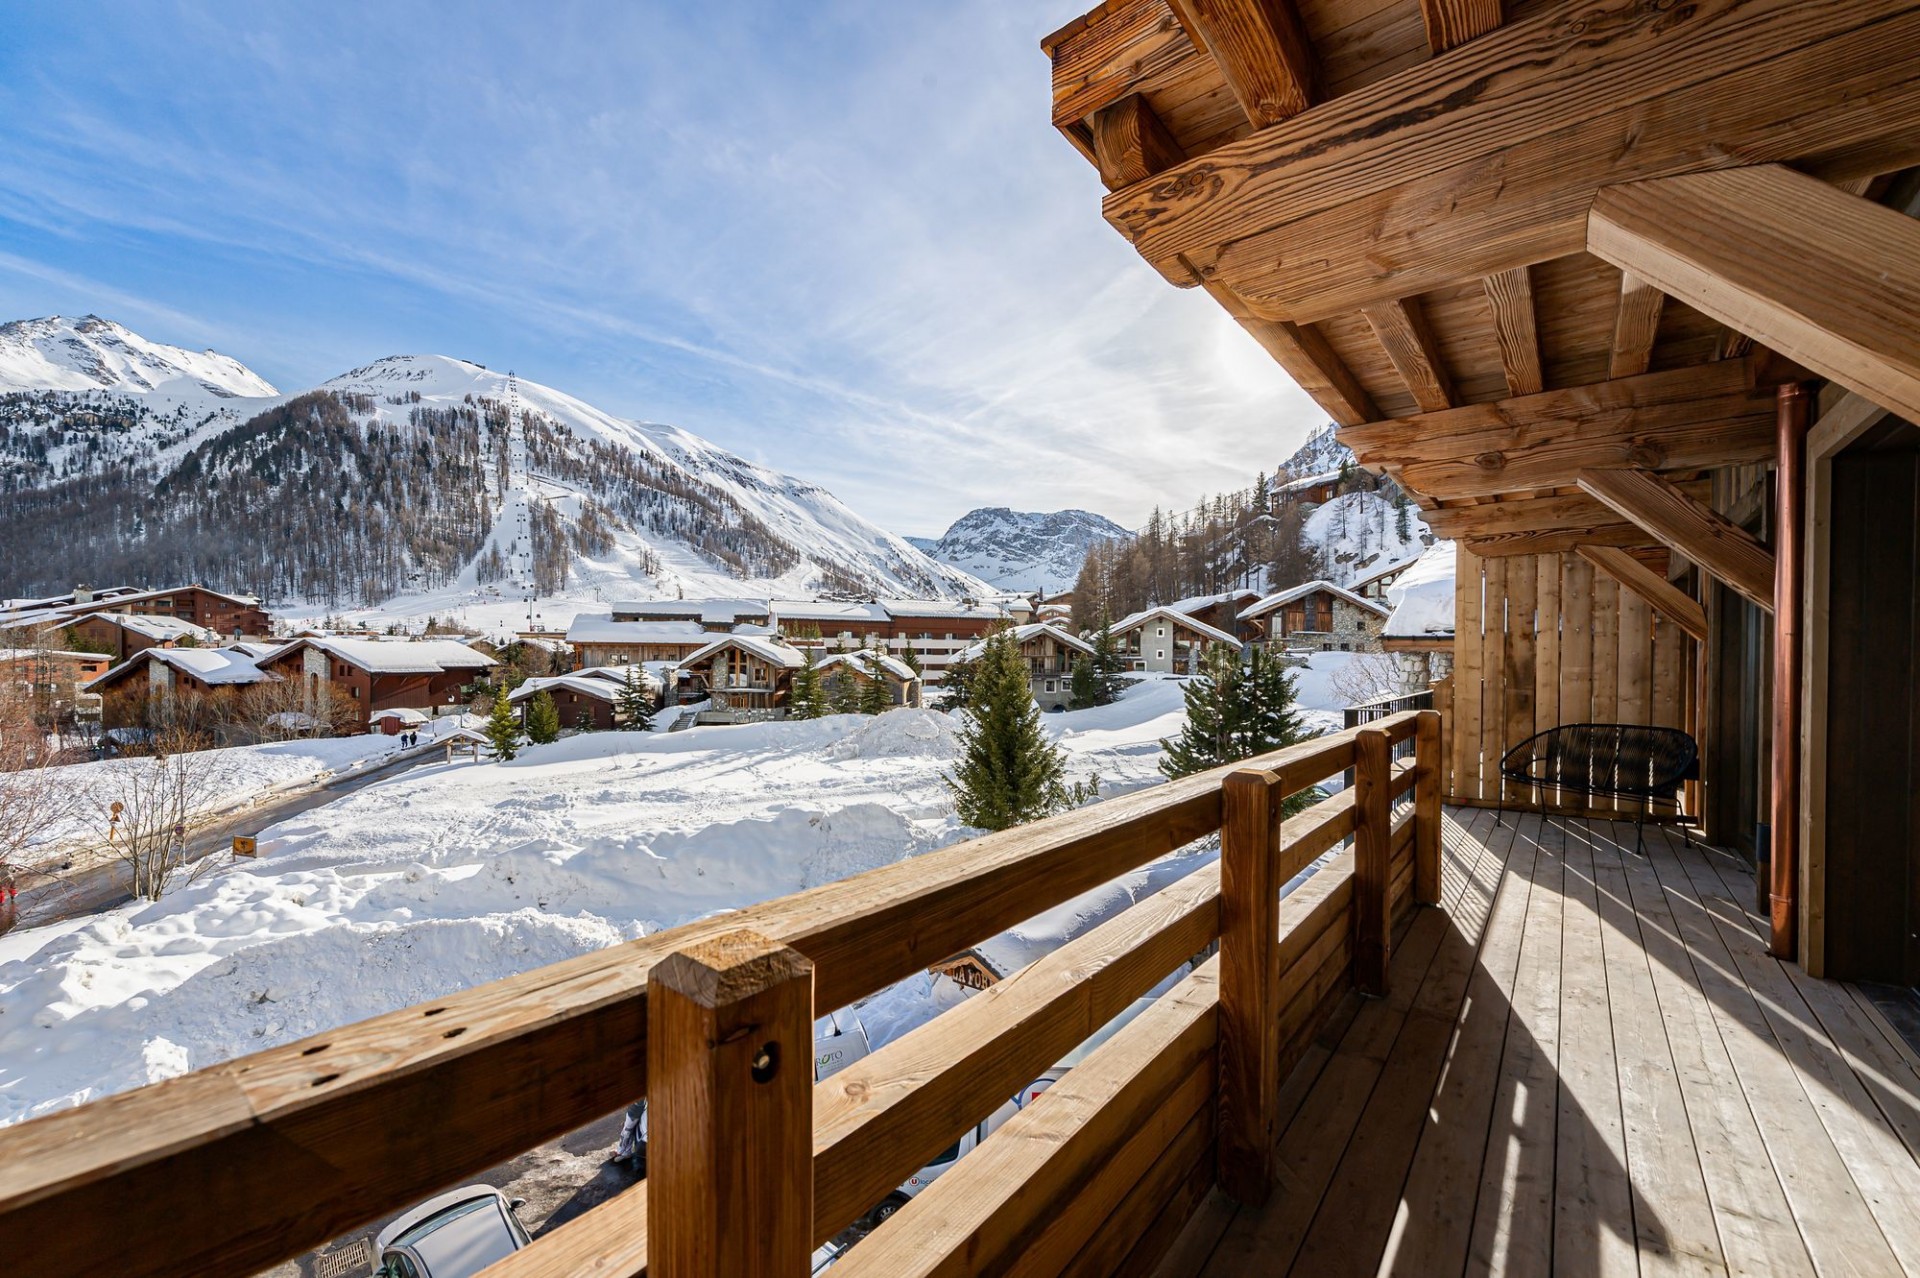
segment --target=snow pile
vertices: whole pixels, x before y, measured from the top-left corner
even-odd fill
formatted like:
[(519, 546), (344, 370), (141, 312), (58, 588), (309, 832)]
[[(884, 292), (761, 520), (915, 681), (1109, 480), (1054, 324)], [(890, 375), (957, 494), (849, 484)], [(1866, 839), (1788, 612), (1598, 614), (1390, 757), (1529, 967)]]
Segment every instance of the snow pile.
[(1393, 610), (1383, 634), (1395, 638), (1422, 638), (1453, 635), (1455, 627), (1456, 546), (1452, 540), (1442, 540), (1430, 547), (1415, 564), (1402, 573), (1386, 591)]
[[(848, 716), (665, 733), (586, 733), (525, 751), (513, 762), (434, 761), (261, 831), (259, 859), (219, 870), (153, 904), (128, 904), (94, 918), (0, 937), (0, 1123), (18, 1120), (730, 909), (811, 887), (939, 848), (963, 836), (943, 776), (954, 754), (953, 721), (934, 712), (901, 708), (875, 718)], [(1100, 774), (1106, 796), (1157, 782), (1158, 741), (1180, 727), (1180, 684), (1148, 679), (1113, 705), (1045, 718), (1069, 756), (1069, 775)], [(1022, 930), (1023, 945), (1057, 944), (1164, 879), (1166, 870), (1147, 870)], [(959, 994), (925, 977), (909, 980), (861, 1009), (876, 1043), (911, 1026)], [(252, 748), (248, 756), (387, 747), (388, 737)]]

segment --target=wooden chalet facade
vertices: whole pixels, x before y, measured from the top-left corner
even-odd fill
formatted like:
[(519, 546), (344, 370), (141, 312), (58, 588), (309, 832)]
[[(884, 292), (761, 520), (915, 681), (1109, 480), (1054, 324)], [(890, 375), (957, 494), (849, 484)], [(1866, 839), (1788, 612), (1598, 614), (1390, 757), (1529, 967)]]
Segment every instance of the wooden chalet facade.
[(1276, 650), (1378, 651), (1380, 635), (1390, 611), (1384, 604), (1325, 581), (1314, 581), (1263, 598), (1241, 612), (1240, 621), (1252, 631), (1254, 640)]
[[(1070, 705), (1072, 693), (1071, 682), (1073, 662), (1080, 657), (1091, 658), (1094, 646), (1063, 628), (1047, 623), (1034, 622), (1010, 628), (1010, 633), (1028, 669), (1030, 689), (1036, 702), (1043, 711), (1062, 710)], [(961, 651), (959, 660), (975, 661), (986, 651), (983, 641)]]
[(472, 648), (453, 640), (387, 641), (373, 639), (309, 636), (293, 641), (258, 662), (260, 670), (279, 677), (331, 685), (345, 694), (360, 709), (360, 731), (371, 716), (380, 710), (407, 709), (434, 714), (465, 707), (464, 689), (497, 662)]
[[(1438, 534), (1458, 540), (1454, 671), (1432, 710), (1399, 713), (1231, 767), (1148, 788), (0, 1129), (0, 1237), (20, 1273), (258, 1272), (648, 1097), (647, 1180), (582, 1212), (487, 1271), (490, 1277), (801, 1278), (814, 1251), (1195, 955), (1211, 955), (834, 1263), (835, 1278), (953, 1275), (1920, 1274), (1920, 1060), (1855, 979), (1910, 984), (1920, 973), (1920, 339), (1920, 2), (1884, 0), (1110, 0), (1048, 37), (1054, 126), (1101, 174), (1107, 219), (1169, 283), (1209, 294), (1339, 423), (1362, 464), (1394, 475)], [(813, 1021), (1216, 833), (1217, 859), (815, 1085), (808, 1072)], [(1704, 765), (1685, 798), (1711, 847), (1655, 824), (1637, 847), (1630, 813), (1500, 778), (1501, 753), (1539, 729), (1585, 720), (1686, 728)], [(1287, 797), (1349, 771), (1352, 784), (1282, 820)]]
[(1206, 623), (1193, 614), (1169, 606), (1144, 610), (1114, 623), (1112, 630), (1119, 652), (1130, 670), (1185, 675), (1197, 674), (1208, 650), (1217, 646), (1238, 653), (1242, 644), (1232, 632)]
[(772, 636), (744, 635), (722, 635), (690, 656), (678, 669), (677, 703), (708, 701), (711, 707), (701, 715), (701, 722), (732, 723), (784, 718), (789, 706), (794, 674), (806, 664), (801, 651)]

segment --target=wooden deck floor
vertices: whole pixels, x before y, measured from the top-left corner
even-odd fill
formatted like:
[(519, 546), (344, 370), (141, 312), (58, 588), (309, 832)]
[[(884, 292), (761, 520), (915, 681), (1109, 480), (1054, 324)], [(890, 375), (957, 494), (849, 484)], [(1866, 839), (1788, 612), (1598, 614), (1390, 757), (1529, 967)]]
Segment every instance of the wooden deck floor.
[(1287, 1082), (1277, 1188), (1263, 1208), (1237, 1207), (1217, 1193), (1206, 1201), (1160, 1270), (1170, 1276), (1548, 1274), (1920, 1274), (1920, 1062), (1851, 986), (1813, 980), (1765, 955), (1751, 874), (1739, 860), (1648, 828), (1648, 855), (1633, 855), (1633, 825), (1509, 816), (1500, 828), (1485, 811), (1448, 810), (1444, 910), (1422, 910), (1397, 943), (1390, 996), (1345, 1007)]

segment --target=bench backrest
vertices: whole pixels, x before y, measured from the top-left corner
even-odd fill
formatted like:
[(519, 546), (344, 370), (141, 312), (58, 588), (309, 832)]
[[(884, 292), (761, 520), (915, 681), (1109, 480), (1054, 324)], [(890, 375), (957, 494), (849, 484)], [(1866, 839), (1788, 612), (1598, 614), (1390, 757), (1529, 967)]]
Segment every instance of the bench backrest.
[(1698, 748), (1692, 736), (1678, 729), (1643, 725), (1581, 723), (1556, 727), (1537, 734), (1509, 750), (1502, 761), (1501, 772), (1511, 779), (1526, 783), (1550, 785), (1586, 793), (1661, 796), (1671, 795), (1682, 781), (1693, 774)]

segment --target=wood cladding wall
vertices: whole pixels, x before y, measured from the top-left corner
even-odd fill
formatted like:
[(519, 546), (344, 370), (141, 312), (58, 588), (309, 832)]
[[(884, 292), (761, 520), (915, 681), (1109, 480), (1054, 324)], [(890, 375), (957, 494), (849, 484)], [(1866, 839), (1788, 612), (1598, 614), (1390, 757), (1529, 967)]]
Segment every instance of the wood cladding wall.
[(1638, 806), (1549, 794), (1500, 782), (1499, 761), (1509, 748), (1550, 727), (1584, 722), (1649, 724), (1693, 729), (1694, 641), (1636, 595), (1574, 554), (1482, 558), (1460, 550), (1457, 563), (1455, 664), (1452, 678), (1448, 801), (1486, 805), (1576, 807), (1599, 812), (1632, 813)]

